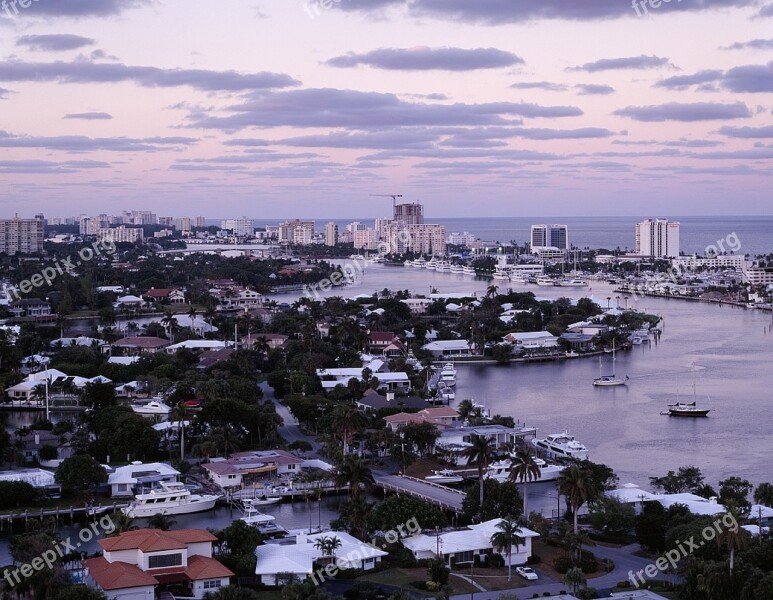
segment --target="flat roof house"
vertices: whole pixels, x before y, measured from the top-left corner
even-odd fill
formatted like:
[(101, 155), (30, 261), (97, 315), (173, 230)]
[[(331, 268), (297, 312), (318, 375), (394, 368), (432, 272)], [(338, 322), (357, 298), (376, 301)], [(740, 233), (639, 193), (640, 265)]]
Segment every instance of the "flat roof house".
[(431, 342), (423, 346), (423, 350), (429, 352), (433, 357), (440, 358), (468, 356), (475, 356), (475, 349), (471, 342), (464, 340), (442, 340)]
[(162, 531), (154, 529), (141, 529), (123, 533), (115, 537), (98, 540), (104, 556), (84, 560), (85, 583), (104, 592), (112, 600), (154, 600), (157, 592), (165, 591), (167, 585), (181, 585), (187, 586), (190, 597), (200, 600), (208, 593), (228, 586), (234, 573), (212, 557), (212, 543), (218, 539), (208, 531), (196, 529), (187, 529), (172, 531)]
[(108, 484), (111, 489), (111, 497), (125, 497), (132, 496), (138, 493), (145, 493), (162, 482), (177, 482), (181, 473), (166, 463), (144, 463), (136, 462), (129, 465), (117, 468), (108, 475)]
[(144, 336), (140, 337), (127, 337), (116, 341), (111, 345), (113, 349), (120, 350), (123, 354), (131, 356), (157, 352), (167, 347), (172, 343), (169, 340), (161, 338), (149, 336)]
[(283, 450), (267, 450), (265, 451), (251, 451), (235, 453), (229, 459), (215, 458), (202, 465), (210, 479), (221, 488), (239, 487), (257, 480), (278, 476), (287, 476), (298, 474), (308, 461)]

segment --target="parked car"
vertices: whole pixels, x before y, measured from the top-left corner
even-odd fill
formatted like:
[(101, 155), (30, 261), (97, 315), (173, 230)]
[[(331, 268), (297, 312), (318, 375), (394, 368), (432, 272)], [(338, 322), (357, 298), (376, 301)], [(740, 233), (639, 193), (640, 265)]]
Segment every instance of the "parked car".
[(520, 576), (528, 580), (538, 580), (538, 575), (534, 570), (529, 567), (516, 567), (516, 573)]

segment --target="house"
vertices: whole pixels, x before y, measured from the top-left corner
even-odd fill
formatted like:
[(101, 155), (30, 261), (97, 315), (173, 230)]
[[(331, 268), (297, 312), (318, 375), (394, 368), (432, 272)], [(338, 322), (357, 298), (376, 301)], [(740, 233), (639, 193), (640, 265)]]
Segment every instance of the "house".
[(370, 570), (376, 567), (387, 553), (344, 532), (331, 531), (317, 534), (298, 534), (290, 544), (278, 539), (276, 543), (269, 543), (256, 547), (255, 554), (257, 559), (255, 573), (264, 585), (273, 586), (283, 585), (285, 576), (292, 574), (300, 581), (315, 574), (315, 562), (325, 558), (317, 540), (336, 537), (342, 544), (335, 550), (334, 561), (338, 569), (355, 569)]
[(165, 351), (170, 354), (174, 354), (177, 350), (184, 349), (210, 351), (219, 350), (228, 347), (234, 343), (230, 342), (227, 342), (215, 340), (186, 340), (166, 347)]
[[(24, 456), (26, 462), (40, 462), (40, 450), (45, 446), (49, 446), (54, 448), (58, 448), (60, 444), (59, 436), (55, 435), (49, 431), (41, 430), (36, 430), (20, 437), (18, 440), (21, 452)], [(68, 456), (60, 456), (59, 458), (65, 458)]]
[(123, 354), (134, 356), (157, 352), (169, 346), (171, 342), (162, 338), (150, 337), (129, 337), (123, 338), (112, 343), (111, 347), (115, 350), (119, 350)]
[(32, 298), (28, 299), (22, 299), (11, 302), (8, 306), (9, 311), (15, 318), (25, 318), (31, 320), (46, 320), (52, 317), (51, 306), (48, 302)]
[(199, 364), (195, 367), (199, 370), (205, 370), (217, 365), (230, 359), (234, 352), (233, 348), (221, 348), (221, 349), (209, 351), (202, 354), (199, 360)]
[(641, 489), (636, 484), (628, 483), (616, 489), (606, 492), (605, 495), (615, 499), (622, 503), (632, 505), (637, 515), (641, 513), (646, 502), (657, 501), (658, 496)]
[(387, 359), (394, 359), (402, 357), (406, 355), (406, 349), (402, 341), (397, 339), (391, 343), (387, 346), (382, 349), (382, 355)]
[(186, 301), (185, 293), (181, 290), (176, 288), (151, 288), (142, 296), (150, 302), (160, 302), (166, 304), (184, 304)]
[(88, 585), (102, 591), (112, 600), (155, 600), (157, 592), (165, 592), (168, 585), (188, 587), (187, 597), (201, 599), (208, 593), (228, 586), (234, 573), (212, 557), (212, 543), (218, 539), (207, 530), (187, 529), (172, 531), (162, 531), (154, 529), (140, 529), (123, 533), (117, 536), (97, 540), (103, 551), (103, 556), (84, 560), (84, 580)]
[(410, 308), (412, 315), (421, 315), (426, 313), (427, 309), (434, 301), (430, 299), (426, 298), (407, 298), (400, 301), (404, 303)]
[(603, 324), (589, 321), (581, 321), (570, 325), (566, 328), (568, 333), (575, 333), (593, 336), (596, 336), (605, 333), (609, 330), (608, 326)]
[(621, 600), (668, 600), (665, 596), (655, 593), (650, 590), (642, 589), (634, 589), (630, 591), (616, 592), (610, 594), (610, 598)]
[(458, 465), (466, 464), (466, 459), (462, 454), (466, 448), (470, 447), (474, 437), (481, 437), (491, 440), (493, 446), (498, 449), (509, 448), (526, 443), (526, 438), (532, 438), (536, 436), (536, 428), (518, 424), (513, 428), (502, 425), (494, 424), (470, 426), (464, 421), (462, 426), (440, 429), (440, 435), (435, 444), (436, 451), (445, 453), (448, 459), (453, 460)]
[(13, 481), (24, 482), (29, 484), (36, 488), (43, 488), (56, 486), (53, 472), (42, 469), (17, 469), (9, 471), (0, 471), (0, 481)]
[(111, 489), (111, 497), (129, 497), (139, 493), (144, 493), (155, 487), (162, 482), (175, 482), (179, 480), (180, 472), (165, 463), (147, 463), (135, 462), (129, 465), (117, 468), (112, 472), (108, 474), (108, 484)]
[(564, 333), (559, 338), (569, 343), (572, 350), (579, 351), (592, 351), (595, 347), (593, 341), (595, 336), (581, 333)]
[(347, 386), (350, 380), (364, 380), (364, 369), (369, 369), (373, 378), (378, 380), (377, 390), (390, 391), (408, 391), (411, 387), (410, 377), (404, 372), (381, 372), (385, 365), (383, 361), (377, 359), (370, 361), (365, 367), (319, 369), (315, 372), (320, 379), (323, 390), (330, 391), (338, 385)]
[(617, 499), (624, 503), (633, 505), (637, 512), (640, 513), (645, 502), (658, 502), (666, 509), (677, 504), (684, 505), (693, 515), (712, 516), (723, 514), (727, 510), (723, 505), (718, 503), (716, 497), (707, 499), (692, 493), (658, 494), (653, 494), (641, 489), (637, 485), (630, 483), (605, 494)]
[(512, 344), (515, 351), (522, 350), (537, 349), (554, 348), (558, 346), (558, 338), (546, 331), (540, 331), (538, 332), (516, 332), (510, 333), (503, 337), (503, 341)]
[(271, 333), (256, 333), (241, 337), (240, 341), (243, 347), (250, 349), (254, 348), (257, 341), (262, 339), (265, 340), (266, 344), (270, 350), (287, 347), (286, 346), (289, 336), (281, 334)]
[[(491, 539), (500, 530), (496, 527), (504, 519), (494, 519), (478, 524), (471, 525), (463, 529), (455, 530), (434, 535), (421, 534), (402, 539), (403, 544), (414, 556), (417, 560), (432, 559), (438, 557), (438, 552), (449, 566), (473, 563), (477, 555), (480, 562), (485, 563), (488, 556), (498, 553), (494, 550)], [(524, 527), (520, 527), (518, 535), (524, 540), (521, 545), (512, 547), (509, 565), (524, 565), (532, 554), (532, 540), (540, 534)], [(506, 553), (499, 553), (508, 565), (508, 558)]]
[(413, 409), (420, 410), (427, 407), (427, 401), (417, 396), (396, 396), (394, 392), (387, 392), (385, 396), (380, 394), (374, 390), (368, 389), (361, 400), (355, 400), (355, 407), (368, 413), (374, 413), (380, 410), (393, 407), (403, 409)]
[(406, 413), (402, 412), (384, 417), (387, 427), (393, 431), (396, 431), (403, 426), (410, 423), (431, 423), (440, 428), (450, 427), (459, 421), (459, 413), (454, 409), (448, 406), (426, 407), (416, 413)]
[(433, 341), (423, 346), (423, 350), (428, 351), (434, 358), (443, 358), (467, 356), (472, 356), (476, 354), (473, 343), (466, 340), (443, 340), (441, 341)]
[(45, 386), (47, 380), (50, 382), (60, 377), (68, 377), (66, 374), (56, 369), (47, 369), (29, 375), (19, 383), (6, 389), (6, 394), (8, 398), (12, 403), (16, 401), (25, 403), (29, 403), (36, 399), (39, 404), (41, 396), (45, 395), (38, 386)]
[(234, 285), (224, 289), (214, 288), (209, 290), (209, 293), (217, 302), (216, 310), (223, 311), (246, 310), (259, 307), (263, 302), (263, 296), (259, 293), (250, 289)]
[(277, 477), (287, 477), (299, 474), (304, 466), (313, 466), (318, 468), (322, 465), (333, 468), (319, 461), (308, 461), (283, 450), (269, 450), (265, 451), (250, 451), (235, 453), (229, 459), (213, 458), (207, 463), (201, 465), (210, 479), (221, 488), (239, 487), (261, 480)]
[(113, 304), (114, 308), (119, 309), (123, 308), (128, 309), (136, 309), (143, 308), (147, 304), (145, 300), (135, 295), (126, 295), (118, 298)]
[(399, 339), (393, 332), (385, 331), (371, 331), (368, 335), (367, 344), (370, 351), (381, 351)]

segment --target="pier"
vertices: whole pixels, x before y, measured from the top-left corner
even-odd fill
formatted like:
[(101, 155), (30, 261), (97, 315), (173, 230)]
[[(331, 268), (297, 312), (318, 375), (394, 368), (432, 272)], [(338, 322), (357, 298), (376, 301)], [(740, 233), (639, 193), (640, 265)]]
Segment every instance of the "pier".
[(386, 473), (373, 473), (376, 486), (386, 491), (410, 495), (418, 498), (447, 510), (452, 511), (457, 515), (462, 512), (462, 504), (466, 494), (461, 491), (437, 484), (420, 480), (412, 477), (384, 474)]
[(115, 512), (129, 505), (127, 504), (122, 504), (114, 503), (110, 505), (79, 506), (63, 507), (48, 509), (41, 508), (37, 510), (26, 509), (22, 511), (4, 513), (0, 514), (0, 532), (7, 524), (10, 530), (14, 522), (23, 520), (26, 527), (30, 519), (34, 519), (55, 518), (57, 521), (69, 518), (70, 522), (75, 522), (76, 516), (97, 517), (109, 512)]

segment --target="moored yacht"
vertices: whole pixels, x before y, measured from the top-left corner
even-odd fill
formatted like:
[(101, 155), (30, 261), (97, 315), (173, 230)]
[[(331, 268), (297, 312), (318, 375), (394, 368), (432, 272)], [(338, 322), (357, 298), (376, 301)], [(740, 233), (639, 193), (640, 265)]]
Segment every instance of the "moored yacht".
[(463, 272), (464, 268), (460, 265), (451, 265), (450, 270), (451, 274), (463, 274)]
[(581, 279), (564, 279), (560, 281), (560, 287), (587, 287), (587, 282)]
[[(511, 480), (513, 464), (511, 460), (506, 459), (492, 463), (486, 473), (485, 478), (490, 479), (494, 479), (500, 482)], [(535, 457), (534, 462), (539, 467), (540, 475), (535, 479), (527, 480), (526, 483), (550, 481), (558, 479), (563, 469), (561, 466), (548, 463), (542, 459)], [(524, 483), (523, 478), (518, 477), (515, 483)]]
[(436, 483), (444, 483), (448, 484), (459, 483), (463, 482), (463, 477), (452, 470), (445, 469), (443, 470), (433, 471), (433, 475), (424, 477), (426, 481)]
[(414, 260), (411, 266), (414, 268), (425, 268), (427, 263), (426, 259), (423, 258), (425, 257), (419, 257), (418, 259)]
[(145, 416), (168, 416), (171, 412), (173, 408), (159, 400), (153, 400), (146, 403), (135, 403), (131, 405), (132, 410), (137, 414)]
[(453, 387), (457, 384), (456, 375), (456, 371), (452, 363), (446, 363), (443, 367), (441, 371), (440, 376), (439, 383), (447, 387)]
[(470, 266), (467, 266), (463, 267), (463, 274), (468, 275), (472, 275), (472, 276), (476, 275), (476, 272), (474, 267)]
[(548, 459), (565, 459), (588, 460), (588, 449), (566, 431), (562, 433), (548, 435), (545, 439), (539, 440), (535, 439), (531, 442), (533, 446), (539, 450), (544, 451)]
[(509, 274), (505, 271), (497, 269), (493, 274), (493, 279), (499, 281), (508, 281), (511, 279), (510, 278)]
[(554, 281), (551, 277), (541, 276), (536, 279), (536, 284), (539, 286), (554, 286)]
[(170, 515), (186, 514), (200, 512), (212, 509), (220, 496), (207, 494), (201, 495), (193, 494), (180, 482), (161, 482), (160, 487), (149, 492), (135, 495), (135, 500), (122, 510), (129, 518), (136, 518), (151, 517), (159, 513)]
[(679, 402), (677, 403), (668, 405), (667, 415), (681, 417), (703, 417), (707, 416), (711, 409), (704, 409), (696, 406), (696, 402), (686, 403)]

